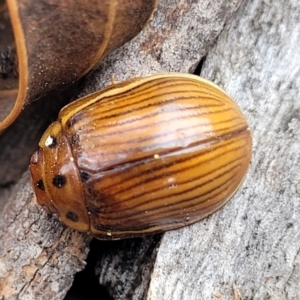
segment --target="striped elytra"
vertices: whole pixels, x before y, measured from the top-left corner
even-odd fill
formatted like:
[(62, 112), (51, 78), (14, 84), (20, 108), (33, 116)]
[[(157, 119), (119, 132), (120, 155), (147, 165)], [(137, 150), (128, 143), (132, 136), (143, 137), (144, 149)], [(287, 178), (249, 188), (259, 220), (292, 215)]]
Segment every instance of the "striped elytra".
[(105, 89), (73, 102), (62, 109), (56, 122), (51, 125), (44, 134), (39, 144), (39, 149), (32, 157), (30, 165), (32, 180), (38, 203), (49, 213), (56, 213), (61, 221), (67, 225), (78, 230), (91, 233), (98, 239), (113, 239), (126, 238), (174, 229), (194, 223), (209, 215), (224, 205), (239, 187), (247, 171), (251, 156), (251, 135), (246, 119), (234, 101), (222, 90), (212, 83), (197, 76), (184, 74), (167, 73), (142, 78), (138, 78), (122, 83), (114, 84)]

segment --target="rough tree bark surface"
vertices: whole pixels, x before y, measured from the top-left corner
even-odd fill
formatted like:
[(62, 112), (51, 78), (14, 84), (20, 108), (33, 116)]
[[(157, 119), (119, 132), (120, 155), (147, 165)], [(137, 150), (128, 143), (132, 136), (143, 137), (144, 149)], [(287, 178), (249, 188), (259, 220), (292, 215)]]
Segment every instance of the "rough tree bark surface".
[(0, 236), (1, 245), (0, 250), (0, 291), (1, 299), (63, 299), (66, 292), (65, 289), (72, 284), (74, 272), (79, 271), (85, 266), (84, 260), (88, 252), (88, 244), (90, 237), (66, 228), (57, 221), (47, 222), (47, 216), (35, 203), (33, 199), (32, 189), (29, 181), (29, 173), (27, 172), (19, 182), (13, 193), (17, 200), (11, 199), (7, 205), (5, 211), (5, 216), (1, 219), (0, 224), (1, 231)]
[[(223, 209), (207, 219), (192, 226), (165, 234), (159, 244), (156, 237), (127, 241), (114, 251), (101, 257), (97, 268), (101, 284), (107, 286), (114, 299), (234, 299), (300, 299), (299, 281), (300, 273), (299, 259), (300, 191), (299, 153), (300, 137), (299, 63), (300, 59), (300, 7), (296, 0), (244, 1), (239, 10), (230, 18), (239, 5), (239, 1), (201, 1), (165, 0), (160, 2), (152, 21), (138, 37), (111, 55), (90, 74), (81, 96), (109, 84), (111, 74), (117, 81), (161, 71), (193, 72), (204, 55), (209, 52), (201, 71), (203, 77), (213, 80), (233, 96), (247, 116), (253, 132), (253, 159), (249, 173), (242, 187), (234, 197)], [(63, 299), (72, 282), (74, 274), (83, 268), (90, 236), (67, 229), (53, 218), (49, 219), (35, 203), (27, 172), (14, 189), (9, 202), (2, 214), (0, 224), (0, 299)], [(6, 144), (1, 144), (0, 153), (11, 146), (7, 137)], [(151, 259), (142, 260), (138, 253)], [(126, 263), (122, 264), (123, 257), (131, 261)], [(228, 25), (223, 29), (226, 20)], [(221, 35), (215, 40), (223, 28)]]

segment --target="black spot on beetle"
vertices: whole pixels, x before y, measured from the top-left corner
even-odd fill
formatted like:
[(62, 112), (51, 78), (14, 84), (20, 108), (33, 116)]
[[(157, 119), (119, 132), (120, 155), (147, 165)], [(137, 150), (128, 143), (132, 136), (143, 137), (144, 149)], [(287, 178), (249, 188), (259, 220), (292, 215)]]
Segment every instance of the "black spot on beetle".
[(66, 218), (67, 218), (74, 222), (77, 222), (79, 218), (74, 212), (70, 211), (66, 214)]
[(90, 177), (89, 173), (82, 171), (80, 173), (80, 177), (82, 182), (86, 182)]
[(56, 174), (58, 175), (55, 175), (52, 181), (53, 185), (58, 188), (59, 188), (63, 187), (66, 183), (67, 179), (66, 181), (66, 177), (60, 174)]
[(57, 138), (56, 137), (51, 135), (50, 138), (52, 139), (50, 144), (48, 144), (49, 149), (50, 148), (53, 148), (57, 146)]
[(45, 188), (44, 183), (42, 179), (41, 179), (37, 181), (36, 185), (39, 189), (44, 190), (45, 190)]
[(79, 137), (79, 135), (78, 134), (74, 134), (71, 138), (71, 144), (74, 146), (78, 144), (80, 140)]

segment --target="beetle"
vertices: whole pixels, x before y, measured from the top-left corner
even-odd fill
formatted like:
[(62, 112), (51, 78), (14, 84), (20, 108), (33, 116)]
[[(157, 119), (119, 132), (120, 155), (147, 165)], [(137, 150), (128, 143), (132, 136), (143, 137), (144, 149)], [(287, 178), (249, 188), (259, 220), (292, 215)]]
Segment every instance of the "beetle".
[(195, 75), (175, 73), (164, 73), (141, 78), (137, 78), (121, 83), (113, 84), (105, 89), (82, 98), (64, 107), (59, 113), (58, 120), (50, 125), (39, 142), (39, 148), (32, 156), (30, 166), (33, 186), (39, 204), (50, 214), (57, 214), (59, 219), (68, 226), (83, 232), (90, 232), (95, 237), (101, 239), (116, 239), (132, 237), (171, 230), (197, 222), (223, 206), (237, 190), (246, 174), (250, 163), (252, 148), (251, 133), (245, 117), (237, 105), (221, 88), (209, 81)]

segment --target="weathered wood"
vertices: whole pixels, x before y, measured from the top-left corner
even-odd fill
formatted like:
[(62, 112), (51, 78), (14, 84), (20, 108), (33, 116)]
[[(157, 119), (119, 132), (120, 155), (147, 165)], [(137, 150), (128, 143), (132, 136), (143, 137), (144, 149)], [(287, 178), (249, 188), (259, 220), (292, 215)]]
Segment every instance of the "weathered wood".
[(99, 273), (99, 281), (115, 299), (144, 299), (147, 295), (148, 288), (157, 251), (159, 247), (159, 243), (161, 239), (161, 235), (153, 235), (155, 236), (131, 239), (121, 241), (105, 251), (101, 257), (100, 257), (95, 270), (97, 275)]
[(86, 85), (81, 94), (84, 95), (92, 92), (110, 84), (112, 76), (116, 82), (139, 76), (147, 75), (159, 72), (174, 72), (193, 73), (204, 55), (209, 51), (223, 27), (225, 23), (239, 7), (241, 0), (202, 1), (198, 0), (162, 0), (158, 2), (158, 7), (151, 21), (145, 29), (135, 38), (129, 43), (118, 49), (89, 74)]
[(89, 235), (84, 235), (64, 227), (55, 219), (49, 220), (46, 214), (35, 202), (30, 182), (29, 172), (26, 172), (12, 193), (12, 197), (6, 206), (0, 221), (0, 239), (1, 243), (0, 250), (0, 299), (63, 299), (67, 289), (71, 286), (75, 272), (81, 270), (85, 265), (84, 260), (88, 251), (88, 244), (91, 238)]

